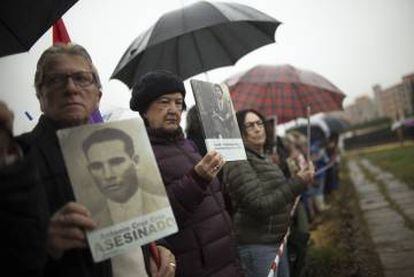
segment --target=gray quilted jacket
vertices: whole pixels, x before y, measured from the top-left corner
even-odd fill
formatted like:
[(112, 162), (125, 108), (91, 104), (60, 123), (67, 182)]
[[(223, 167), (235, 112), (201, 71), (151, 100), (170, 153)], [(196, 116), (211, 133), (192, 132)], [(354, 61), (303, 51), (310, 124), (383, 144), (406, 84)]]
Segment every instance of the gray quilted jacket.
[(238, 161), (226, 163), (223, 174), (223, 179), (231, 199), (233, 208), (233, 220), (236, 237), (238, 244), (275, 244), (280, 243), (289, 225), (289, 211), (296, 196), (305, 190), (305, 185), (297, 178), (286, 179), (278, 166), (272, 163), (262, 156), (246, 148), (247, 157), (247, 161)]

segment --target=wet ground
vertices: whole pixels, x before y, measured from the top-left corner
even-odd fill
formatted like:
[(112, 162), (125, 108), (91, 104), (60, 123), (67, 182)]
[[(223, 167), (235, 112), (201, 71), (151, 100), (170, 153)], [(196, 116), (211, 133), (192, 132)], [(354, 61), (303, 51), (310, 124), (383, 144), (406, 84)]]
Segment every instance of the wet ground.
[(414, 190), (411, 189), (404, 183), (395, 178), (391, 173), (385, 172), (365, 159), (355, 160), (348, 161), (349, 174), (359, 197), (359, 203), (376, 251), (379, 255), (384, 272), (384, 276), (410, 277), (414, 276)]

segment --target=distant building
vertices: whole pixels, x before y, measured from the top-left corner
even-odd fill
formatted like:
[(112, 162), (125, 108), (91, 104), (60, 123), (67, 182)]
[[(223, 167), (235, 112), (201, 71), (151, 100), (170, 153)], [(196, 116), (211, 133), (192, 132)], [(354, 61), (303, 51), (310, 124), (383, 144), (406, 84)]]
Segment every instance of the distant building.
[(404, 76), (403, 76), (402, 80), (406, 90), (411, 92), (411, 102), (412, 112), (414, 112), (414, 73), (412, 73), (412, 74)]
[(382, 117), (386, 117), (390, 118), (394, 120), (398, 120), (409, 115), (413, 113), (414, 109), (414, 74), (413, 74), (402, 77), (402, 82), (385, 89), (382, 89), (380, 85), (375, 85), (373, 88), (376, 102), (378, 106), (379, 115)]
[(347, 117), (351, 122), (353, 125), (371, 121), (378, 117), (378, 111), (377, 106), (374, 100), (367, 96), (362, 96), (358, 98), (357, 98), (352, 105), (345, 107), (345, 112)]

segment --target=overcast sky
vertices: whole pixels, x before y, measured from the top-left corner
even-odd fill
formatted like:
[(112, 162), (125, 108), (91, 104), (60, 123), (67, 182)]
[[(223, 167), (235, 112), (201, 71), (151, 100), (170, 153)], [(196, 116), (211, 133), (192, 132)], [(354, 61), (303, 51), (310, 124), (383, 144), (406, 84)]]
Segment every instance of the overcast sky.
[[(231, 75), (259, 64), (291, 64), (300, 68), (311, 70), (324, 76), (342, 90), (347, 96), (345, 104), (351, 103), (355, 97), (365, 94), (371, 94), (373, 84), (377, 83), (385, 87), (398, 83), (403, 75), (414, 73), (414, 1), (410, 0), (250, 0), (243, 1), (233, 1), (251, 6), (268, 14), (283, 22), (276, 32), (276, 43), (261, 48), (245, 56), (234, 66), (208, 71), (209, 80), (213, 82), (221, 82)], [(136, 36), (149, 27), (165, 12), (182, 7), (196, 1), (160, 0), (143, 1), (133, 0), (81, 0), (66, 13), (63, 18), (72, 41), (79, 43), (88, 49), (101, 76), (104, 94), (101, 104), (103, 112), (118, 107), (128, 108), (130, 93), (126, 86), (117, 80), (108, 80), (123, 53)], [(0, 58), (0, 74), (1, 100), (5, 101), (15, 111), (15, 132), (19, 133), (30, 130), (40, 116), (39, 105), (34, 93), (33, 80), (36, 62), (42, 51), (51, 45), (51, 30), (35, 44), (29, 52)], [(194, 102), (190, 92), (186, 100), (190, 107)], [(30, 122), (24, 114), (26, 110), (35, 118)], [(194, 76), (204, 80), (204, 75)]]

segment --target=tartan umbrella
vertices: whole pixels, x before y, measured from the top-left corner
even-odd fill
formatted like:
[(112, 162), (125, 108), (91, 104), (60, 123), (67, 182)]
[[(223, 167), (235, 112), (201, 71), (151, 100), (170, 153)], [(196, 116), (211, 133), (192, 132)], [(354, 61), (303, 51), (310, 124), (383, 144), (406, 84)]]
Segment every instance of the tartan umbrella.
[(259, 65), (249, 70), (243, 74), (239, 74), (225, 81), (229, 88), (233, 103), (236, 110), (252, 108), (261, 112), (267, 117), (277, 116), (279, 124), (301, 117), (306, 117), (307, 113), (307, 107), (311, 106), (311, 113), (327, 112), (342, 109), (342, 102), (345, 96), (339, 89), (322, 76), (311, 71), (298, 69), (290, 65), (269, 66), (263, 65)]
[(214, 2), (201, 1), (180, 9), (162, 15), (155, 24), (136, 38), (126, 51), (113, 72), (111, 78), (119, 79), (131, 88), (142, 75), (151, 70), (161, 69), (170, 71), (184, 79), (218, 67), (235, 64), (238, 59), (257, 48), (274, 42), (275, 31), (281, 22), (253, 8), (236, 3)]

